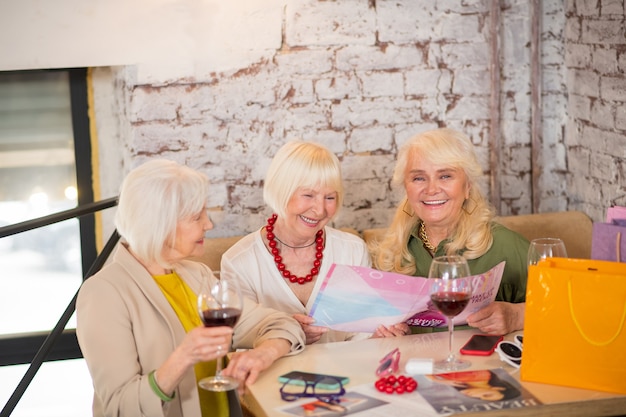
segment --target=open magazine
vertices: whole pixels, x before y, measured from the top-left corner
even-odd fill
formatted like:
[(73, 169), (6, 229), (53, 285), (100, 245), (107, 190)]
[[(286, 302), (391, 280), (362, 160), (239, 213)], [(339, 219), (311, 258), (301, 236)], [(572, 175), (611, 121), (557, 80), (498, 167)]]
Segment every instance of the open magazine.
[[(429, 278), (417, 277), (382, 271), (365, 267), (333, 264), (325, 278), (309, 315), (316, 320), (315, 324), (336, 330), (352, 332), (374, 332), (378, 326), (406, 322), (410, 325), (424, 327), (443, 327), (447, 325), (446, 317), (440, 313), (430, 300), (429, 289)], [(455, 325), (467, 323), (467, 316), (494, 301), (502, 278), (505, 262), (502, 262), (483, 274), (472, 276), (473, 290), (472, 297), (466, 309), (453, 320)]]

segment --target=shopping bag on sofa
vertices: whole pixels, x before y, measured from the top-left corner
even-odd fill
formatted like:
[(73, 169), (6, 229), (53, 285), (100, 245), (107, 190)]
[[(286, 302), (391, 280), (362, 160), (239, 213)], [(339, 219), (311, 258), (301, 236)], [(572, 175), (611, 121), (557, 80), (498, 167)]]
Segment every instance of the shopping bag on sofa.
[(591, 259), (602, 260), (621, 262), (626, 262), (626, 224), (624, 224), (617, 219), (613, 219), (611, 223), (606, 223), (594, 222), (592, 230), (592, 236)]
[(626, 264), (605, 261), (559, 258), (549, 258), (529, 267), (526, 302), (523, 354), (520, 374), (521, 380), (626, 394)]

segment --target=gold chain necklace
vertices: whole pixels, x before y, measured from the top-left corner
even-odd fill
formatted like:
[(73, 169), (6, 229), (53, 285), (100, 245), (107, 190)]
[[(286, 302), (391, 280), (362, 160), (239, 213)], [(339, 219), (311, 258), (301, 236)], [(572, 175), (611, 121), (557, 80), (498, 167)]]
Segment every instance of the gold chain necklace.
[(420, 222), (419, 232), (419, 236), (423, 242), (424, 246), (432, 253), (436, 252), (436, 248), (433, 246), (425, 232), (425, 226), (424, 222)]

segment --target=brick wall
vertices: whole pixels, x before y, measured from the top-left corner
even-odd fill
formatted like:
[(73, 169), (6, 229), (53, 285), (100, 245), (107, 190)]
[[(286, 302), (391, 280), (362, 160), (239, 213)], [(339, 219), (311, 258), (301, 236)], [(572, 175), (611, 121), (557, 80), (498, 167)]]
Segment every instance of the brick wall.
[[(97, 69), (93, 70), (95, 109), (100, 147), (102, 198), (116, 195), (122, 177), (130, 168), (150, 157), (172, 158), (206, 172), (212, 180), (211, 206), (216, 224), (214, 237), (245, 233), (260, 227), (269, 213), (262, 202), (262, 180), (272, 155), (287, 140), (297, 138), (324, 143), (341, 158), (347, 192), (345, 203), (334, 225), (361, 229), (387, 226), (400, 195), (389, 184), (397, 149), (412, 134), (441, 125), (461, 129), (471, 137), (485, 169), (483, 187), (490, 196), (492, 175), (497, 179), (495, 192), (502, 198), (496, 206), (501, 215), (532, 212), (531, 194), (539, 196), (539, 211), (563, 210), (570, 206), (586, 209), (591, 196), (574, 197), (573, 189), (593, 187), (598, 183), (581, 183), (568, 160), (568, 153), (581, 165), (590, 160), (591, 149), (578, 144), (586, 134), (573, 135), (570, 126), (580, 129), (581, 118), (573, 119), (569, 107), (592, 109), (572, 97), (572, 76), (576, 75), (579, 89), (591, 88), (595, 95), (611, 90), (609, 82), (625, 86), (615, 73), (600, 83), (596, 71), (575, 69), (571, 52), (565, 66), (565, 49), (574, 46), (570, 34), (580, 2), (542, 1), (540, 34), (542, 93), (540, 148), (538, 154), (542, 172), (534, 184), (531, 157), (530, 7), (527, 1), (499, 1), (501, 18), (495, 35), (490, 32), (491, 1), (411, 0), (349, 0), (335, 1), (285, 1), (281, 19), (272, 22), (280, 27), (281, 41), (270, 50), (264, 41), (240, 52), (258, 58), (252, 64), (213, 72), (197, 70), (179, 78), (146, 81), (146, 66)], [(491, 44), (495, 38), (499, 43), (498, 74), (500, 129), (495, 140), (489, 129), (494, 105), (491, 99)], [(599, 57), (589, 49), (588, 65), (609, 64), (616, 68), (625, 62), (615, 49)], [(604, 155), (615, 159), (613, 144), (607, 140)], [(501, 156), (493, 167), (489, 161), (494, 145)], [(618, 136), (614, 128), (605, 127), (604, 134)], [(613, 26), (623, 26), (623, 20), (611, 20)], [(565, 123), (569, 131), (565, 144)], [(620, 96), (613, 93), (613, 104)]]
[[(567, 183), (569, 207), (584, 211), (597, 220), (604, 220), (606, 208), (615, 198), (626, 194), (626, 26), (624, 0), (604, 1), (579, 0), (569, 2), (567, 10), (566, 40), (567, 44), (566, 64), (568, 71), (568, 116), (567, 121), (568, 179)], [(621, 198), (618, 203), (626, 206), (626, 198)]]

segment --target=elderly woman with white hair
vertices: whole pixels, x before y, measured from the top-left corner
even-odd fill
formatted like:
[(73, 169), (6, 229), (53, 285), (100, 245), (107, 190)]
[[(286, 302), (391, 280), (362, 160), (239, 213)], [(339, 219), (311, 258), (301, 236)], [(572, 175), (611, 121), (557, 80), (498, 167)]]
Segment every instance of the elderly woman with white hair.
[(494, 302), (468, 317), (468, 324), (479, 329), (484, 333), (500, 335), (523, 329), (527, 273), (527, 255), (529, 243), (524, 237), (493, 221), (494, 211), (480, 191), (479, 180), (483, 173), (471, 141), (463, 133), (450, 129), (436, 129), (419, 134), (408, 140), (400, 150), (393, 177), (394, 183), (403, 186), (405, 194), (383, 239), (372, 246), (374, 266), (380, 270), (397, 272), (409, 275), (427, 277), (433, 257), (459, 254), (466, 258), (472, 274), (476, 275), (486, 272), (501, 262), (506, 262), (501, 283)]
[(203, 281), (216, 279), (206, 265), (186, 259), (201, 256), (204, 251), (204, 234), (213, 226), (206, 212), (209, 187), (207, 176), (187, 167), (168, 160), (151, 160), (131, 171), (123, 181), (114, 223), (122, 238), (115, 251), (112, 260), (82, 285), (77, 300), (77, 334), (79, 343), (93, 380), (94, 389), (93, 416), (179, 416), (190, 417), (229, 416), (227, 393), (207, 391), (198, 387), (197, 380), (215, 373), (216, 360), (231, 348), (248, 348), (243, 352), (234, 353), (223, 373), (236, 378), (242, 387), (255, 381), (259, 374), (280, 357), (298, 352), (304, 348), (304, 334), (298, 322), (285, 313), (263, 307), (249, 300), (245, 300), (241, 317), (234, 327), (203, 327), (196, 305), (198, 293)]
[(405, 335), (410, 330), (405, 323), (388, 326), (379, 326), (373, 334), (342, 332), (315, 325), (313, 319), (308, 315), (320, 290), (324, 279), (333, 263), (349, 265), (370, 266), (371, 262), (367, 247), (360, 237), (328, 226), (342, 205), (344, 193), (340, 163), (337, 157), (328, 149), (320, 144), (296, 140), (288, 142), (280, 148), (270, 164), (264, 183), (264, 200), (273, 212), (264, 226), (243, 238), (223, 254), (220, 268), (222, 272), (231, 273), (237, 277), (245, 294), (262, 304), (294, 315), (305, 331), (307, 344), (360, 339), (370, 337), (391, 337)]

